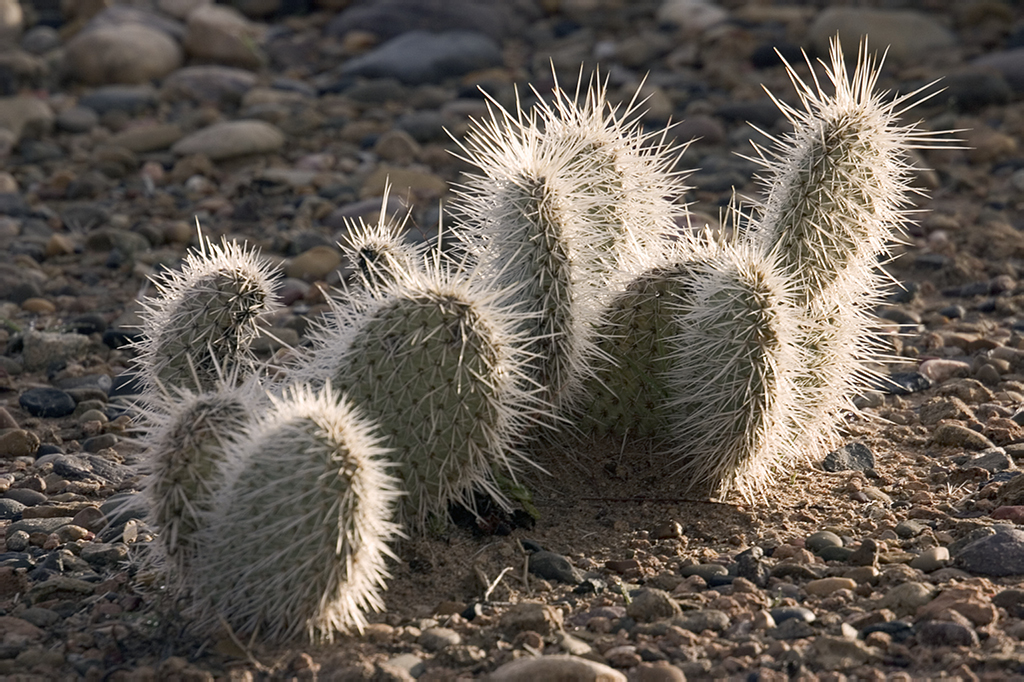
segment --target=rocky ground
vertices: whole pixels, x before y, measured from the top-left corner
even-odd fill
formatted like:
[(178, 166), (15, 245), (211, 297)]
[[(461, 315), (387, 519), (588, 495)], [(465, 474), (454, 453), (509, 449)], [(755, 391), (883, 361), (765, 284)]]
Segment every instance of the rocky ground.
[[(406, 679), (582, 680), (1014, 678), (1024, 672), (1024, 481), (1016, 464), (1024, 452), (1024, 8), (1010, 1), (880, 3), (886, 10), (824, 10), (819, 2), (644, 0), (375, 1), (238, 0), (234, 6), (175, 0), (110, 5), (98, 0), (0, 0), (0, 513), (0, 673), (19, 680)], [(297, 345), (324, 308), (324, 292), (346, 275), (338, 242), (351, 218), (375, 219), (386, 177), (395, 185), (388, 211), (412, 210), (410, 239), (429, 240), (465, 164), (450, 154), (471, 117), (487, 113), (480, 87), (511, 107), (517, 84), (574, 84), (582, 63), (607, 75), (614, 98), (627, 100), (641, 86), (651, 131), (677, 120), (668, 137), (691, 144), (680, 167), (697, 168), (685, 197), (699, 221), (713, 223), (733, 190), (757, 196), (748, 144), (787, 127), (760, 84), (789, 100), (794, 94), (772, 47), (797, 60), (801, 46), (818, 55), (840, 24), (848, 46), (866, 31), (875, 47), (891, 46), (881, 86), (906, 93), (942, 77), (945, 90), (907, 114), (928, 130), (961, 129), (967, 148), (915, 151), (922, 213), (889, 271), (904, 285), (880, 311), (900, 359), (888, 392), (859, 397), (865, 414), (848, 422), (843, 450), (792, 473), (763, 500), (684, 500), (655, 478), (656, 459), (642, 447), (602, 444), (548, 449), (534, 454), (554, 475), (529, 477), (540, 519), (531, 527), (460, 528), (400, 545), (384, 612), (363, 636), (286, 648), (195, 634), (136, 566), (153, 531), (117, 505), (140, 487), (127, 407), (133, 392), (129, 349), (149, 276), (180, 261), (200, 221), (207, 233), (247, 239), (283, 266), (285, 309), (273, 320), (275, 337)]]

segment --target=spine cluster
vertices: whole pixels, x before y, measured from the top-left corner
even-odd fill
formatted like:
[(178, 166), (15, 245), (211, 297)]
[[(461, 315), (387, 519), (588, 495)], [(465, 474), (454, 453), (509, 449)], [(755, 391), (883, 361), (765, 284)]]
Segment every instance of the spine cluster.
[(570, 95), (559, 88), (528, 111), (507, 111), (492, 101), (490, 118), (475, 122), (461, 144), (463, 158), (481, 169), (456, 192), (458, 257), (409, 245), (403, 240), (404, 222), (390, 222), (383, 208), (377, 225), (352, 224), (345, 250), (356, 274), (355, 284), (333, 298), (330, 312), (294, 365), (279, 369), (272, 385), (248, 349), (260, 319), (275, 309), (270, 268), (252, 251), (203, 239), (181, 269), (156, 281), (160, 297), (149, 301), (138, 361), (146, 390), (142, 401), (148, 476), (145, 494), (170, 586), (190, 604), (197, 623), (286, 640), (302, 635), (321, 640), (363, 628), (367, 612), (381, 607), (390, 547), (404, 528), (418, 532), (445, 522), (451, 504), (472, 507), (481, 492), (508, 508), (502, 489), (515, 488), (535, 426), (656, 443), (667, 475), (689, 493), (761, 495), (777, 476), (836, 439), (836, 422), (868, 375), (867, 362), (882, 359), (872, 340), (870, 310), (883, 284), (877, 266), (906, 220), (908, 170), (902, 151), (935, 138), (897, 121), (909, 98), (885, 99), (875, 91), (878, 68), (863, 46), (856, 69), (848, 75), (837, 40), (825, 71), (834, 93), (806, 84), (789, 70), (803, 107), (778, 103), (795, 130), (758, 153), (767, 194), (763, 202), (731, 210), (735, 229), (729, 239), (683, 229), (678, 151), (641, 128), (636, 101), (621, 110), (609, 105), (601, 83)]

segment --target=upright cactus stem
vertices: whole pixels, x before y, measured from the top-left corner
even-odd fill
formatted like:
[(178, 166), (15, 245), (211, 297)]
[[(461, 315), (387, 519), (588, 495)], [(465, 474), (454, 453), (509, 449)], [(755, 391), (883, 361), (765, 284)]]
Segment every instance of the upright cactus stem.
[(143, 316), (143, 339), (139, 342), (137, 359), (142, 381), (151, 396), (163, 387), (181, 387), (200, 392), (214, 390), (227, 375), (242, 379), (254, 370), (256, 360), (249, 348), (258, 331), (259, 321), (277, 308), (269, 263), (260, 259), (255, 251), (224, 241), (217, 246), (199, 232), (199, 249), (188, 252), (181, 271), (168, 271), (153, 280), (160, 297), (146, 300)]
[(763, 490), (776, 471), (796, 460), (795, 432), (800, 422), (800, 406), (796, 400), (795, 384), (804, 365), (797, 342), (798, 316), (789, 301), (789, 282), (779, 273), (771, 257), (765, 258), (748, 245), (725, 245), (712, 257), (694, 266), (693, 293), (680, 299), (676, 312), (679, 332), (671, 341), (672, 351), (668, 382), (675, 396), (669, 406), (676, 459), (673, 465), (687, 489), (720, 494), (734, 488), (747, 496)]
[(226, 381), (218, 390), (200, 394), (175, 388), (157, 404), (148, 404), (140, 420), (147, 435), (143, 440), (147, 445), (144, 462), (147, 477), (143, 493), (148, 511), (148, 520), (158, 531), (158, 541), (167, 574), (175, 583), (187, 579), (195, 559), (197, 536), (205, 527), (206, 518), (222, 488), (222, 469), (226, 460), (226, 450), (247, 428), (261, 401), (262, 395), (253, 380), (238, 386)]
[(230, 450), (223, 489), (212, 512), (206, 516), (208, 527), (202, 535), (191, 585), (195, 602), (195, 616), (202, 627), (215, 628), (222, 619), (237, 633), (258, 633), (267, 640), (282, 641), (305, 635), (311, 639), (331, 641), (336, 633), (362, 632), (367, 612), (383, 608), (381, 594), (387, 574), (386, 559), (393, 556), (389, 547), (399, 530), (391, 520), (399, 492), (373, 427), (327, 385), (317, 393), (302, 385), (288, 388)]
[(514, 471), (517, 454), (509, 443), (541, 407), (526, 386), (522, 341), (515, 331), (515, 317), (494, 300), (500, 296), (481, 293), (465, 281), (452, 278), (435, 266), (425, 273), (412, 273), (388, 287), (376, 300), (352, 306), (336, 305), (337, 325), (323, 330), (307, 372), (313, 377), (327, 377), (376, 422), (397, 466), (395, 471), (408, 495), (402, 502), (402, 520), (421, 529), (433, 514), (446, 519), (449, 503), (458, 502), (472, 506), (474, 490), (485, 491), (501, 503), (505, 501), (492, 477), (492, 470)]
[(914, 103), (915, 93), (889, 99), (875, 90), (880, 67), (862, 42), (853, 74), (848, 73), (838, 38), (831, 43), (831, 63), (824, 70), (835, 91), (828, 95), (815, 78), (813, 86), (802, 81), (787, 63), (787, 68), (804, 108), (799, 109), (775, 100), (794, 127), (794, 132), (778, 140), (773, 151), (759, 150), (768, 196), (755, 219), (759, 226), (754, 236), (762, 249), (776, 255), (781, 271), (792, 279), (794, 303), (801, 310), (801, 343), (807, 350), (807, 365), (815, 370), (802, 375), (797, 400), (809, 407), (805, 427), (806, 443), (810, 448), (835, 444), (834, 429), (842, 410), (853, 409), (852, 397), (865, 389), (871, 376), (867, 362), (880, 360), (870, 311), (880, 299), (883, 276), (877, 265), (889, 255), (889, 244), (902, 239), (908, 216), (910, 168), (904, 156), (905, 150), (943, 144), (937, 134), (899, 123), (899, 116)]
[(347, 221), (348, 231), (346, 240), (340, 244), (355, 272), (355, 276), (359, 286), (372, 295), (387, 288), (389, 284), (415, 272), (422, 272), (424, 265), (425, 250), (408, 242), (404, 237), (408, 214), (400, 221), (390, 220), (387, 214), (390, 184), (384, 190), (380, 214), (376, 224), (368, 225), (360, 218), (359, 223)]

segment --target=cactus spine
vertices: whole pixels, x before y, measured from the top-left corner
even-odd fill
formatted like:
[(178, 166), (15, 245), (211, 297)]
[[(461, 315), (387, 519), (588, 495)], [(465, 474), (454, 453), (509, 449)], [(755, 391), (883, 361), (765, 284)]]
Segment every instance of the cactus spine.
[(391, 518), (399, 492), (371, 423), (363, 419), (327, 385), (317, 393), (302, 385), (290, 387), (236, 444), (230, 446), (223, 493), (207, 518), (208, 528), (202, 537), (193, 584), (198, 620), (211, 627), (222, 617), (237, 633), (257, 633), (270, 640), (288, 640), (305, 633), (310, 639), (332, 640), (336, 632), (362, 631), (366, 611), (382, 609), (381, 591), (387, 577), (386, 558), (393, 556), (387, 544), (399, 533)]
[(460, 502), (472, 507), (474, 489), (484, 490), (499, 501), (505, 500), (492, 480), (492, 467), (512, 472), (517, 454), (508, 443), (540, 407), (525, 386), (522, 341), (515, 332), (515, 318), (495, 302), (496, 294), (482, 294), (465, 280), (453, 278), (436, 265), (425, 273), (412, 273), (388, 287), (375, 302), (346, 307), (336, 303), (337, 326), (322, 331), (310, 369), (312, 377), (327, 377), (379, 425), (386, 446), (390, 448), (407, 495), (402, 504), (402, 520), (422, 528), (431, 514), (446, 515), (449, 503)]
[(270, 265), (253, 250), (223, 241), (219, 246), (214, 244), (199, 231), (199, 251), (189, 251), (180, 272), (170, 271), (154, 280), (160, 298), (146, 300), (143, 318), (143, 340), (139, 343), (137, 361), (143, 382), (151, 395), (159, 391), (158, 386), (177, 386), (200, 392), (216, 389), (225, 375), (243, 378), (253, 371), (255, 363), (249, 346), (257, 334), (259, 321), (276, 308)]

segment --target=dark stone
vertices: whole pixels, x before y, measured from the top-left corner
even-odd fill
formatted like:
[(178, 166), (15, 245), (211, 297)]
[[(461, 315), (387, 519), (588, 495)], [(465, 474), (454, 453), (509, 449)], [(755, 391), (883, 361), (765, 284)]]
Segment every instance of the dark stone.
[(905, 395), (925, 390), (931, 387), (932, 383), (930, 379), (919, 372), (901, 372), (892, 374), (887, 377), (882, 377), (875, 382), (877, 390), (893, 395)]
[(950, 319), (960, 319), (965, 315), (966, 311), (963, 306), (957, 305), (950, 305), (952, 306), (947, 306), (939, 310), (938, 313), (943, 316)]
[(847, 562), (854, 553), (853, 549), (845, 547), (831, 546), (820, 550), (817, 554), (820, 558), (826, 561), (832, 561)]
[(21, 518), (21, 514), (27, 506), (16, 500), (8, 498), (0, 498), (0, 520), (17, 520)]
[(964, 545), (953, 557), (954, 566), (962, 570), (979, 575), (998, 577), (1024, 574), (1024, 531), (997, 525), (993, 530), (996, 532)]
[[(141, 340), (141, 334), (134, 331), (122, 329), (107, 329), (103, 334), (102, 340), (104, 344), (110, 348), (115, 349), (121, 348)], [(130, 376), (134, 377), (134, 374), (127, 373), (120, 376)]]
[(337, 15), (327, 26), (326, 34), (341, 37), (353, 30), (365, 30), (387, 39), (415, 30), (422, 30), (438, 32), (453, 30), (469, 30), (483, 33), (494, 39), (520, 34), (530, 21), (539, 18), (536, 3), (519, 1), (497, 3), (490, 0), (364, 0), (353, 4)]
[(1011, 617), (1018, 618), (1024, 617), (1024, 590), (1011, 588), (1001, 591), (992, 598), (992, 603), (997, 607), (1006, 609), (1008, 613)]
[(606, 581), (596, 577), (586, 577), (573, 590), (573, 594), (601, 594), (607, 587)]
[(565, 583), (575, 585), (581, 582), (578, 572), (564, 556), (549, 551), (540, 551), (532, 554), (529, 559), (529, 571), (535, 575), (545, 579), (554, 580)]
[(5, 215), (13, 217), (20, 217), (27, 216), (31, 211), (30, 207), (23, 197), (17, 193), (0, 193), (0, 215)]
[(23, 162), (33, 164), (62, 159), (65, 155), (62, 145), (50, 140), (23, 139), (19, 144), (17, 148), (18, 152), (21, 156)]
[(109, 395), (109, 398), (134, 396), (140, 394), (143, 388), (139, 376), (135, 373), (131, 372), (127, 372), (113, 378), (112, 384)]
[(864, 628), (860, 633), (861, 639), (865, 638), (870, 634), (874, 632), (881, 632), (890, 636), (894, 642), (901, 643), (910, 637), (913, 633), (913, 628), (908, 624), (901, 621), (889, 621), (891, 622), (878, 623)]
[(803, 61), (803, 51), (798, 45), (784, 41), (775, 42), (762, 44), (755, 48), (750, 58), (752, 66), (758, 69), (765, 69), (780, 66), (784, 63), (779, 55), (791, 64)]
[(94, 203), (79, 203), (66, 207), (61, 213), (61, 220), (66, 227), (76, 231), (88, 232), (107, 223), (110, 217), (109, 211), (104, 207)]
[(450, 31), (439, 34), (432, 34), (421, 31), (414, 31), (395, 38), (363, 55), (351, 59), (345, 63), (342, 73), (375, 78), (393, 77), (407, 84), (435, 83), (473, 71), (502, 65), (501, 49), (493, 40), (482, 34), (463, 31)]
[(68, 325), (70, 330), (80, 334), (87, 335), (98, 333), (102, 334), (107, 329), (107, 323), (103, 316), (95, 313), (88, 313), (74, 318)]
[(37, 459), (45, 455), (56, 454), (63, 454), (63, 450), (58, 446), (51, 444), (41, 444), (37, 450), (36, 455)]
[(116, 484), (123, 481), (127, 473), (126, 469), (95, 455), (89, 454), (68, 455), (64, 454), (55, 456), (52, 462), (54, 472), (70, 480), (79, 480), (90, 479), (105, 480)]
[(957, 646), (972, 647), (980, 645), (977, 634), (973, 629), (959, 623), (942, 621), (925, 621), (917, 624), (914, 629), (917, 640), (921, 645), (932, 647), (953, 647)]
[(877, 543), (872, 539), (868, 538), (863, 540), (861, 546), (854, 551), (847, 559), (847, 563), (856, 566), (869, 566), (877, 564), (879, 551)]
[(841, 547), (843, 544), (842, 538), (835, 534), (829, 531), (819, 531), (812, 534), (806, 538), (804, 546), (807, 550), (817, 554), (823, 549), (831, 547)]
[(82, 447), (85, 452), (92, 453), (97, 453), (104, 449), (113, 447), (118, 441), (117, 435), (111, 433), (107, 433), (87, 439), (82, 443)]
[(459, 615), (466, 620), (471, 621), (478, 616), (483, 615), (483, 608), (481, 604), (477, 602), (474, 602), (466, 607), (463, 612)]
[(4, 296), (6, 300), (19, 304), (30, 298), (39, 297), (43, 295), (39, 286), (34, 282), (28, 281), (24, 281), (12, 287), (8, 291)]
[(875, 468), (875, 461), (872, 450), (862, 443), (855, 442), (847, 444), (840, 448), (829, 453), (822, 461), (822, 468), (828, 472), (848, 471), (864, 471)]
[(736, 558), (736, 576), (744, 578), (748, 580), (758, 587), (763, 588), (767, 586), (770, 576), (770, 570), (763, 560), (764, 554), (763, 550), (759, 547), (755, 546), (739, 554)]
[(58, 418), (72, 414), (76, 406), (74, 399), (66, 392), (58, 389), (41, 387), (29, 389), (22, 393), (19, 399), (20, 406), (33, 416), (43, 418)]
[(157, 105), (157, 91), (150, 85), (110, 85), (85, 92), (78, 100), (79, 106), (84, 106), (94, 110), (101, 116), (109, 111), (122, 111), (129, 114), (135, 115)]
[(817, 633), (814, 627), (806, 620), (795, 618), (791, 618), (786, 620), (775, 628), (770, 629), (765, 633), (770, 637), (781, 640), (794, 639), (801, 639), (814, 636)]

